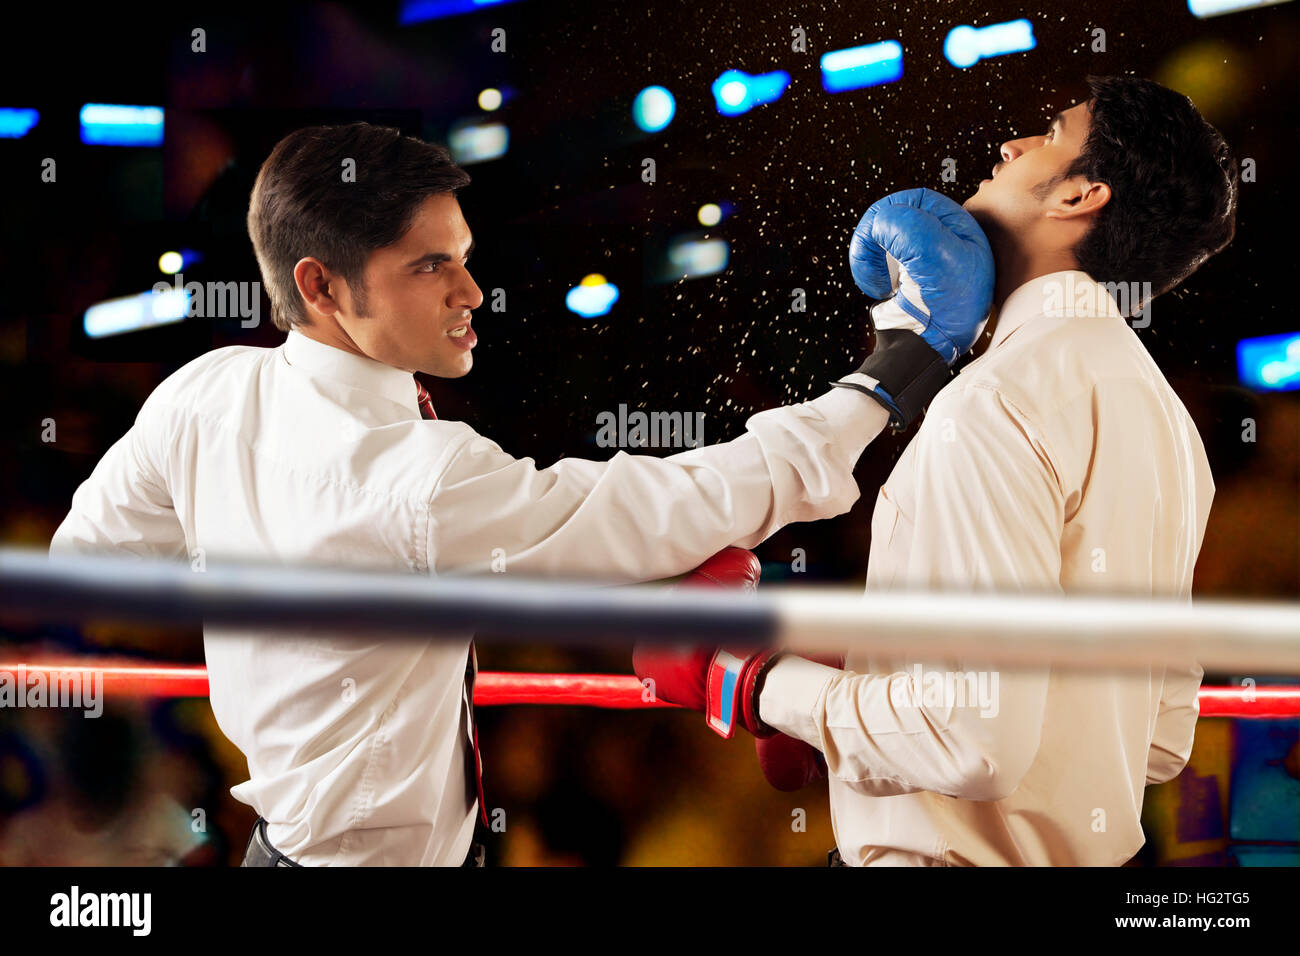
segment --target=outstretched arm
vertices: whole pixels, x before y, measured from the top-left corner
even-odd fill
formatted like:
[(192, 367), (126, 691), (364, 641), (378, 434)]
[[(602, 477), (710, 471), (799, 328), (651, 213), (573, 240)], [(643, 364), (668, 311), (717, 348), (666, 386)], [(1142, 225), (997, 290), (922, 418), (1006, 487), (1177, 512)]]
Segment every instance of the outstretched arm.
[(548, 468), (537, 468), (531, 459), (515, 459), (486, 438), (474, 435), (461, 447), (437, 485), (432, 501), (429, 549), (431, 566), (440, 573), (485, 571), (502, 561), (511, 573), (591, 577), (619, 583), (654, 580), (684, 573), (727, 546), (751, 547), (788, 523), (826, 518), (847, 511), (860, 494), (852, 471), (865, 446), (884, 429), (888, 415), (880, 405), (855, 391), (835, 389), (812, 401), (758, 413), (748, 421), (746, 434), (734, 440), (662, 458), (620, 452), (607, 462), (565, 458)]

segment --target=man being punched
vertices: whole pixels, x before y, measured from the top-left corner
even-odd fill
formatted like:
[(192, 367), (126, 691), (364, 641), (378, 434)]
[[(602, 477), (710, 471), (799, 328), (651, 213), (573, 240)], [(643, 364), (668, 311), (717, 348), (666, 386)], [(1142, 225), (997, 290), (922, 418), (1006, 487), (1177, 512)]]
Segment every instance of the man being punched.
[[(878, 496), (872, 520), (868, 591), (903, 588), (1068, 594), (1095, 591), (1188, 597), (1214, 488), (1202, 442), (1185, 409), (1125, 319), (1138, 312), (1145, 327), (1150, 299), (1174, 288), (1233, 238), (1238, 174), (1227, 146), (1186, 97), (1136, 77), (1089, 78), (1090, 97), (1055, 116), (1043, 133), (1006, 141), (991, 174), (965, 204), (990, 238), (996, 265), (995, 312), (987, 348), (941, 391)], [(793, 790), (826, 772), (839, 855), (849, 865), (1121, 865), (1141, 847), (1143, 787), (1176, 777), (1190, 754), (1197, 715), (1200, 666), (1089, 674), (1054, 667), (1010, 672), (986, 660), (889, 660), (856, 650), (841, 664), (766, 653), (739, 662), (736, 709), (758, 740), (760, 760), (771, 783)], [(709, 656), (638, 652), (637, 673), (655, 679), (660, 696), (705, 709)]]

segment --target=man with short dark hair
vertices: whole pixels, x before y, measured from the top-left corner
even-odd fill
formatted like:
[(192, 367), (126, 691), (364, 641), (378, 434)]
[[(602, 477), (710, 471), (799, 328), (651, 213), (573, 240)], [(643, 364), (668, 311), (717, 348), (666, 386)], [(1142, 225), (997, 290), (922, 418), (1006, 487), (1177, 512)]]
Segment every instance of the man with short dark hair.
[[(988, 348), (940, 392), (879, 495), (873, 516), (868, 590), (914, 587), (1047, 593), (1111, 592), (1188, 597), (1214, 489), (1202, 442), (1183, 406), (1124, 318), (1140, 312), (1145, 327), (1151, 298), (1173, 288), (1231, 240), (1234, 230), (1238, 173), (1225, 143), (1187, 98), (1141, 78), (1090, 78), (1091, 97), (1056, 116), (1045, 133), (1007, 141), (991, 176), (965, 204), (990, 238), (998, 272)], [(981, 660), (897, 661), (854, 651), (840, 668), (790, 656), (771, 667), (753, 710), (761, 717), (759, 751), (768, 778), (783, 789), (795, 789), (827, 769), (838, 853), (849, 865), (1121, 865), (1144, 843), (1140, 820), (1144, 786), (1176, 777), (1190, 754), (1198, 711), (1199, 666), (1096, 675), (1058, 668), (1011, 671)]]

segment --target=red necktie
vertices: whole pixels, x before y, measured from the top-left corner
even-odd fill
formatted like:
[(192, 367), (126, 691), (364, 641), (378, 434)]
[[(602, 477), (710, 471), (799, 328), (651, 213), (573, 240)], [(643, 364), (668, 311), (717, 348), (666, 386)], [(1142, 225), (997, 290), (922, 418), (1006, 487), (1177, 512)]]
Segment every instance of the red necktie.
[(422, 418), (428, 420), (436, 420), (437, 418), (432, 405), (430, 395), (422, 384), (416, 379), (417, 391), (417, 399)]
[[(474, 717), (473, 692), (477, 668), (476, 650), (471, 640), (467, 658), (464, 685), (463, 698), (467, 714), (469, 737), (468, 763), (472, 763), (472, 767), (467, 766), (467, 778), (472, 775), (475, 781), (476, 793), (471, 795), (471, 799), (476, 795), (480, 810), (480, 816), (484, 826), (489, 826), (482, 779), (482, 764), (478, 741), (476, 721)], [(417, 391), (417, 399), (422, 418), (435, 421), (437, 417), (432, 406), (431, 397), (423, 385), (416, 379)]]

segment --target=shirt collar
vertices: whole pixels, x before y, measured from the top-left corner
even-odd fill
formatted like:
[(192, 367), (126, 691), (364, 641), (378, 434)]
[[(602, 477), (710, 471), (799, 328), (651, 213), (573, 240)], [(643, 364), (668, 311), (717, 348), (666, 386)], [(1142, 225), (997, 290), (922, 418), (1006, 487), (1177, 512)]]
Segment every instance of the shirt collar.
[(999, 312), (995, 331), (989, 349), (993, 349), (1028, 321), (1040, 317), (1063, 318), (1124, 318), (1107, 289), (1082, 270), (1066, 270), (1037, 277), (1020, 286), (1009, 295)]
[(360, 390), (378, 394), (410, 410), (415, 418), (420, 418), (417, 396), (417, 383), (413, 374), (365, 357), (319, 342), (292, 328), (282, 348), (287, 363), (311, 376), (330, 379)]

